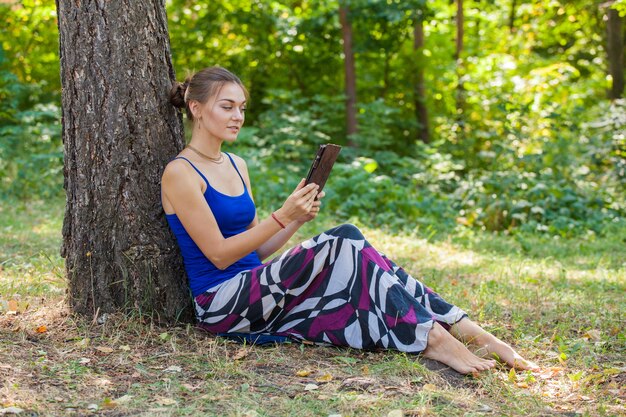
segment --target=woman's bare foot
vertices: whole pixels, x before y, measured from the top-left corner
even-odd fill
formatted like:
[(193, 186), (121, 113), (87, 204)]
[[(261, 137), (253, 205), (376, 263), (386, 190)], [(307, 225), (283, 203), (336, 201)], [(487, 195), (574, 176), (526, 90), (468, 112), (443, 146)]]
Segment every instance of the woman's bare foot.
[(498, 360), (505, 363), (514, 368), (520, 370), (528, 370), (537, 369), (538, 365), (521, 357), (512, 347), (485, 330), (478, 325), (467, 318), (463, 318), (451, 327), (450, 332), (452, 335), (463, 342), (473, 345), (477, 348), (476, 354), (482, 357), (493, 357)]
[(465, 374), (487, 370), (495, 366), (495, 361), (479, 358), (471, 352), (461, 343), (451, 335), (439, 324), (435, 323), (428, 336), (428, 342), (426, 350), (423, 351), (423, 356), (446, 364), (460, 373)]

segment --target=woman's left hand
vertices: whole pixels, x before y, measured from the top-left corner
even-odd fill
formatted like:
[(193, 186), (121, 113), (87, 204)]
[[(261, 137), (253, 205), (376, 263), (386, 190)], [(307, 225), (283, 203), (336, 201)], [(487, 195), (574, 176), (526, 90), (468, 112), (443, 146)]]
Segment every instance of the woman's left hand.
[(320, 210), (321, 204), (321, 199), (325, 196), (325, 192), (322, 190), (312, 202), (311, 208), (310, 208), (308, 213), (304, 215), (297, 219), (298, 222), (303, 223), (308, 222), (312, 220), (316, 217)]

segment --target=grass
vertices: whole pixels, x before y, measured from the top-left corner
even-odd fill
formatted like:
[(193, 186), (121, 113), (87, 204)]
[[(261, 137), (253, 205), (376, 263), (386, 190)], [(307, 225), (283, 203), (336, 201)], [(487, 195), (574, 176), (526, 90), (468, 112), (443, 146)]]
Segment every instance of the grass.
[[(406, 416), (580, 415), (603, 416), (626, 414), (626, 346), (624, 333), (626, 281), (625, 250), (626, 230), (617, 224), (602, 236), (590, 235), (568, 240), (537, 236), (499, 236), (460, 229), (452, 235), (426, 240), (419, 236), (401, 236), (362, 227), (372, 244), (467, 312), (491, 332), (516, 346), (523, 354), (543, 366), (541, 372), (512, 372), (504, 367), (477, 377), (463, 377), (443, 367), (410, 355), (302, 345), (250, 347), (211, 337), (191, 326), (163, 328), (139, 316), (113, 315), (102, 325), (69, 313), (64, 303), (63, 262), (59, 255), (63, 209), (63, 201), (31, 202), (4, 201), (0, 209), (0, 408), (14, 406), (46, 416), (66, 415), (143, 416), (387, 416), (400, 411)], [(332, 218), (324, 217), (315, 224), (307, 225), (295, 240), (304, 238), (332, 224)]]

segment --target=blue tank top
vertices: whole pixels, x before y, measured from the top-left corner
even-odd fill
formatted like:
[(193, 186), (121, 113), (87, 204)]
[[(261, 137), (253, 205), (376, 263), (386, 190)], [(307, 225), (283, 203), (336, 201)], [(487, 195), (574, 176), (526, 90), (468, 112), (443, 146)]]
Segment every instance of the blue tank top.
[[(218, 269), (202, 252), (192, 239), (175, 213), (166, 215), (167, 221), (176, 238), (182, 254), (191, 292), (196, 297), (211, 288), (233, 277), (242, 271), (251, 269), (261, 264), (259, 257), (255, 251), (238, 260), (227, 268), (223, 270)], [(229, 196), (214, 189), (207, 179), (193, 163), (186, 158), (182, 157), (174, 158), (185, 160), (191, 165), (207, 184), (204, 196), (212, 211), (222, 235), (227, 238), (243, 232), (255, 218), (256, 210), (245, 183), (231, 156), (226, 153), (242, 182), (244, 186), (244, 192), (238, 196)]]

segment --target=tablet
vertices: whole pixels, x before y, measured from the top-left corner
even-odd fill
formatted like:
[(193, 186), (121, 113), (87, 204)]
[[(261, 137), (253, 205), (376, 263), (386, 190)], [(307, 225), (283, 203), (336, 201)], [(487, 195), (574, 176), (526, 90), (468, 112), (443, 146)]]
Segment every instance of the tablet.
[(333, 144), (322, 144), (319, 148), (317, 153), (312, 163), (307, 176), (305, 184), (314, 183), (319, 186), (318, 192), (321, 192), (330, 174), (330, 172), (334, 164), (341, 149), (341, 146)]

